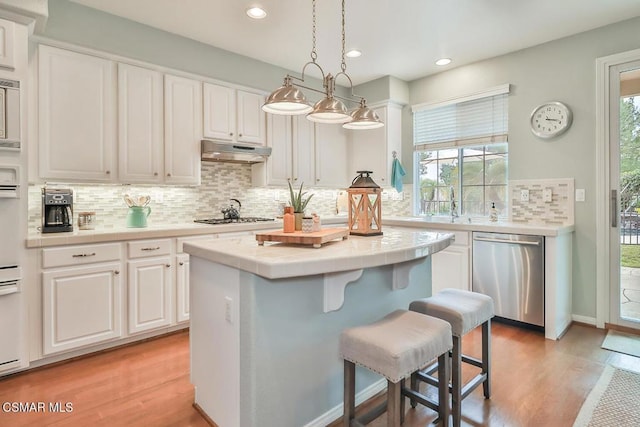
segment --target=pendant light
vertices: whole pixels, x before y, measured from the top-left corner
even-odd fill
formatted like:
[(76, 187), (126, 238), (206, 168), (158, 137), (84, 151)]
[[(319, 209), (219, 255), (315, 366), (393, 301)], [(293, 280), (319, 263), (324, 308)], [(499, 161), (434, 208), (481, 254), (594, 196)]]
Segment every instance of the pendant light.
[[(341, 124), (348, 129), (369, 129), (384, 126), (375, 113), (365, 105), (367, 100), (354, 94), (352, 81), (346, 72), (345, 51), (345, 0), (342, 0), (342, 11), (341, 18), (342, 40), (341, 70), (335, 77), (331, 74), (325, 74), (321, 66), (317, 63), (316, 42), (316, 0), (312, 0), (312, 40), (311, 61), (306, 63), (303, 67), (300, 78), (287, 74), (284, 79), (283, 85), (270, 94), (262, 108), (266, 112), (273, 114), (295, 115), (306, 114), (308, 120), (320, 123), (332, 123)], [(308, 65), (315, 65), (322, 75), (323, 91), (299, 84), (294, 84), (293, 80), (304, 82), (305, 70)], [(342, 75), (347, 79), (351, 88), (351, 98), (342, 97), (335, 94), (335, 79)], [(307, 89), (325, 95), (312, 108), (305, 96), (299, 88)], [(358, 108), (350, 113), (342, 100), (360, 104)]]

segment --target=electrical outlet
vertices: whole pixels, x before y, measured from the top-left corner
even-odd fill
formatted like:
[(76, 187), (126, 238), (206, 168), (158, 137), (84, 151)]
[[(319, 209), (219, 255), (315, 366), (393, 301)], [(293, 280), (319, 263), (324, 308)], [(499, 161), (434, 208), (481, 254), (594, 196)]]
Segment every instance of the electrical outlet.
[(529, 190), (527, 189), (522, 189), (520, 193), (520, 201), (523, 202), (529, 202)]
[(233, 323), (233, 313), (232, 306), (233, 302), (232, 298), (228, 297), (225, 297), (225, 320), (229, 323)]
[(552, 202), (552, 189), (550, 188), (545, 188), (543, 191), (543, 201), (547, 203)]

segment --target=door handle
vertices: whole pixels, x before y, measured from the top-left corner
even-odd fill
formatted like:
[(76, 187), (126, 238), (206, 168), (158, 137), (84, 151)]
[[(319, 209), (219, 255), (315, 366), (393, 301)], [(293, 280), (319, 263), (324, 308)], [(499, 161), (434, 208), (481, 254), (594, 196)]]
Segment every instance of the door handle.
[(611, 191), (611, 227), (613, 228), (617, 228), (618, 222), (618, 217), (617, 196), (617, 190), (613, 189)]

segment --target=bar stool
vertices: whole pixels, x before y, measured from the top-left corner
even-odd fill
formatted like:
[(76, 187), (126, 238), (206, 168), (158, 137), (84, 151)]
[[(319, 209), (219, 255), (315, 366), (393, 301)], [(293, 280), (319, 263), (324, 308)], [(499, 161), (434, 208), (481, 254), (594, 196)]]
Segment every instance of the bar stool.
[[(460, 426), (461, 420), (461, 402), (467, 396), (482, 383), (485, 398), (490, 398), (490, 347), (491, 319), (494, 315), (494, 307), (492, 298), (479, 293), (455, 289), (445, 289), (431, 297), (414, 301), (409, 305), (409, 310), (417, 312), (447, 321), (451, 325), (453, 337), (451, 387), (452, 411), (454, 427)], [(480, 360), (462, 354), (461, 347), (463, 336), (482, 324), (482, 359)], [(439, 386), (439, 381), (430, 375), (438, 368), (434, 365), (412, 376), (411, 383), (411, 389), (418, 390), (418, 380), (424, 381), (432, 385)], [(481, 372), (466, 384), (462, 385), (462, 362), (481, 368)], [(412, 406), (416, 407), (416, 402), (412, 400)]]
[[(439, 375), (448, 378), (449, 373), (447, 360), (449, 352), (452, 348), (452, 334), (450, 325), (443, 320), (406, 310), (396, 310), (378, 321), (371, 324), (347, 329), (340, 335), (340, 352), (344, 362), (344, 410), (343, 423), (345, 427), (366, 425), (387, 411), (387, 427), (399, 427), (404, 420), (404, 394), (439, 412), (439, 419), (448, 421), (449, 415), (448, 392), (448, 384), (444, 383), (439, 388), (439, 399), (437, 403), (418, 393), (404, 387), (405, 379), (437, 358)], [(361, 365), (387, 378), (387, 401), (357, 418), (355, 416), (355, 364)]]

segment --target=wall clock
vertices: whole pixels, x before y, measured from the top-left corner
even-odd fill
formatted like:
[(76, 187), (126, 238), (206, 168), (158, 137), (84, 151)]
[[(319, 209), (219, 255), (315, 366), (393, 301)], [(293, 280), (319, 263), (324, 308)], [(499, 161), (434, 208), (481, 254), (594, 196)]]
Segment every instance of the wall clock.
[(533, 134), (541, 138), (547, 139), (555, 137), (565, 132), (571, 126), (572, 120), (572, 112), (568, 106), (560, 102), (548, 102), (540, 105), (533, 110), (530, 119), (531, 130)]

